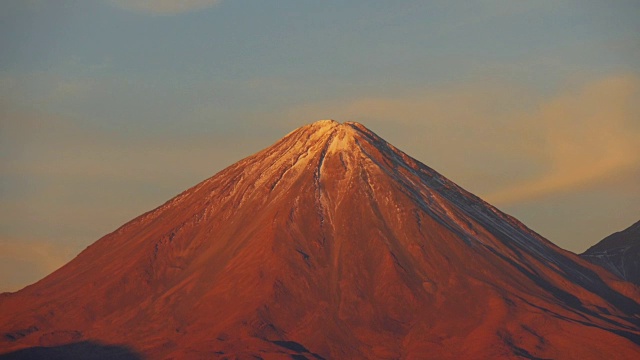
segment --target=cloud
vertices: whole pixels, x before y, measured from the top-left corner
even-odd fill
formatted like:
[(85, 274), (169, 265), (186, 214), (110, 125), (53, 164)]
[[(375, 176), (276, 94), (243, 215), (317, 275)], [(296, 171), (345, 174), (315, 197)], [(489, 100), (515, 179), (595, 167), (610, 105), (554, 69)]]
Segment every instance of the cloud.
[(587, 85), (578, 91), (573, 91), (553, 99), (542, 105), (539, 111), (531, 116), (530, 120), (544, 124), (546, 142), (540, 145), (546, 148), (548, 171), (527, 181), (517, 183), (484, 196), (488, 201), (502, 205), (507, 205), (530, 200), (559, 193), (576, 191), (612, 180), (640, 165), (640, 129), (637, 124), (640, 114), (636, 105), (640, 100), (640, 82), (634, 76), (618, 76), (604, 79)]
[(219, 4), (222, 0), (109, 0), (118, 7), (128, 10), (156, 15), (171, 15), (181, 13), (189, 12), (211, 7)]
[(231, 133), (206, 131), (196, 134), (164, 131), (156, 134), (133, 131), (115, 131), (97, 127), (86, 121), (40, 112), (28, 113), (8, 112), (3, 114), (0, 123), (0, 221), (0, 237), (23, 238), (46, 238), (52, 241), (69, 241), (89, 243), (134, 217), (157, 206), (189, 187), (211, 176), (221, 169), (267, 145), (258, 135), (243, 134), (241, 139)]
[(69, 261), (79, 252), (80, 248), (66, 244), (55, 244), (51, 242), (22, 240), (12, 240), (2, 239), (0, 242), (0, 292), (7, 291), (15, 291), (48, 275)]

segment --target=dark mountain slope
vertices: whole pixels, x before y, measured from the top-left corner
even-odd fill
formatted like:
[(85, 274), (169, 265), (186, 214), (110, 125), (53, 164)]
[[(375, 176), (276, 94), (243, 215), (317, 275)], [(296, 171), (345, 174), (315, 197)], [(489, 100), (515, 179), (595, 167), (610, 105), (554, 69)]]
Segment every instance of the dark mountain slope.
[(640, 286), (640, 220), (625, 230), (612, 234), (590, 248), (579, 256), (593, 263), (601, 266), (624, 279)]

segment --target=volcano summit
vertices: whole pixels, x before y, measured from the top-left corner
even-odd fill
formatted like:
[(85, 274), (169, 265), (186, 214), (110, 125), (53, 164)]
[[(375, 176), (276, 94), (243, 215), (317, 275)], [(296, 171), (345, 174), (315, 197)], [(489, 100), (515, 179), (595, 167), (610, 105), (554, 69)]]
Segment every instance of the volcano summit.
[(59, 270), (23, 290), (0, 295), (0, 353), (8, 357), (87, 342), (120, 346), (142, 358), (209, 359), (213, 358), (310, 359), (540, 359), (636, 359), (640, 357), (640, 294), (637, 287), (551, 243), (517, 221), (405, 154), (360, 124), (324, 120), (299, 128), (270, 147), (235, 164), (100, 239)]

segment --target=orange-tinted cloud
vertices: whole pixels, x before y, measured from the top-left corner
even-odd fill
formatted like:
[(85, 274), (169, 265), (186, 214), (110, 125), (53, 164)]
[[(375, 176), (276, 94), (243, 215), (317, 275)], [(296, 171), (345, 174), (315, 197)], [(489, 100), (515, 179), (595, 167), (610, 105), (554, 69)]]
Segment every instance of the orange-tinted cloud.
[(120, 7), (129, 10), (158, 15), (170, 15), (179, 13), (188, 12), (210, 7), (219, 4), (222, 0), (110, 0), (111, 2)]
[(2, 239), (0, 243), (0, 291), (14, 291), (18, 290), (27, 284), (32, 283), (40, 279), (54, 271), (69, 261), (76, 255), (79, 250), (78, 248), (61, 243), (55, 244), (49, 241), (10, 240)]
[(504, 205), (535, 199), (543, 196), (585, 188), (602, 182), (640, 164), (640, 112), (636, 106), (640, 101), (640, 83), (637, 78), (629, 76), (619, 76), (604, 79), (587, 85), (580, 90), (561, 95), (543, 104), (539, 111), (530, 116), (528, 120), (544, 124), (545, 136), (546, 140), (544, 145), (548, 171), (524, 182), (520, 182), (486, 195), (488, 201)]

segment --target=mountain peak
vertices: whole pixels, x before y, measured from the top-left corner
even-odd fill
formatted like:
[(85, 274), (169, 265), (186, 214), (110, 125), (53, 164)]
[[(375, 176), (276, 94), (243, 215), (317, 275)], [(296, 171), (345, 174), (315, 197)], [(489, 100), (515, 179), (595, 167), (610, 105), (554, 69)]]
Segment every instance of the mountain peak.
[(309, 139), (320, 140), (323, 142), (328, 142), (328, 145), (335, 143), (337, 147), (344, 147), (349, 143), (353, 144), (353, 139), (357, 139), (361, 142), (368, 142), (389, 144), (363, 125), (357, 122), (349, 121), (343, 123), (330, 119), (317, 121), (301, 127), (288, 134), (303, 133), (306, 135), (303, 139)]
[(309, 152), (313, 153), (318, 152), (324, 155), (334, 152), (357, 152), (360, 147), (358, 144), (362, 144), (375, 138), (368, 139), (367, 134), (374, 134), (361, 124), (354, 122), (347, 122), (341, 123), (331, 119), (326, 120), (320, 120), (300, 127), (288, 134), (283, 140), (283, 144), (286, 148), (286, 152), (292, 156), (299, 158), (300, 152)]
[(357, 122), (349, 121), (342, 123), (332, 119), (322, 119), (314, 122), (303, 126), (293, 131), (305, 130), (317, 132), (329, 132), (334, 131), (339, 129), (346, 130), (353, 130), (363, 132), (372, 132), (361, 124)]
[(342, 124), (334, 120), (330, 119), (326, 119), (322, 120), (319, 120), (309, 124), (302, 126), (295, 131), (307, 131), (316, 133), (329, 133), (342, 126)]
[(296, 130), (297, 131), (301, 130), (311, 132), (323, 134), (327, 133), (331, 133), (335, 131), (340, 129), (344, 130), (350, 127), (349, 125), (356, 123), (349, 122), (341, 123), (335, 120), (331, 119), (326, 119), (322, 120), (319, 120), (301, 127)]
[(322, 119), (317, 121), (316, 121), (309, 125), (328, 127), (333, 127), (340, 124), (341, 123), (333, 119)]

